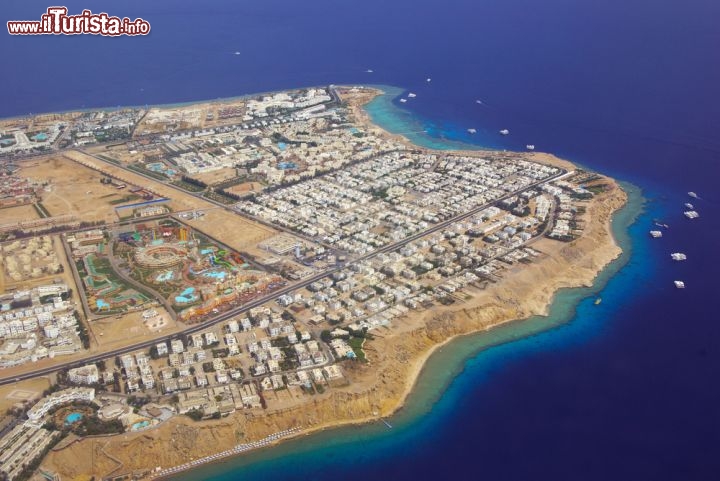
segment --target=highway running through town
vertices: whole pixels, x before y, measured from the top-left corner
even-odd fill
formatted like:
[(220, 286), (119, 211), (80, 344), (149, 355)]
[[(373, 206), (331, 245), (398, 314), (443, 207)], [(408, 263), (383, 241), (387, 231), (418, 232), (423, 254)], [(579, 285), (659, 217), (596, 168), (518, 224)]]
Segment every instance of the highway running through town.
[(36, 377), (50, 374), (62, 369), (77, 367), (102, 360), (140, 350), (149, 348), (157, 343), (176, 339), (183, 335), (187, 335), (206, 330), (215, 325), (224, 322), (273, 300), (283, 295), (305, 287), (319, 280), (343, 269), (354, 263), (365, 261), (379, 254), (391, 252), (400, 248), (409, 243), (436, 232), (474, 215), (483, 210), (497, 203), (543, 184), (556, 180), (568, 174), (567, 170), (561, 169), (559, 173), (539, 181), (533, 183), (518, 191), (511, 192), (499, 198), (439, 223), (427, 229), (411, 235), (404, 239), (387, 245), (369, 253), (295, 283), (285, 286), (266, 295), (223, 313), (207, 321), (193, 325), (180, 332), (162, 336), (127, 346), (59, 363), (48, 367), (32, 370), (21, 374), (0, 376), (0, 386)]

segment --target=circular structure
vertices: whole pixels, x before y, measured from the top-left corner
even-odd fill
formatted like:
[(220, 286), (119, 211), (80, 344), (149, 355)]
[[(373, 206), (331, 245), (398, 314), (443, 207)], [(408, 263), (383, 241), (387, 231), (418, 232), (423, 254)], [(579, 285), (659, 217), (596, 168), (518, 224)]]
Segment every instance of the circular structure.
[(135, 252), (135, 261), (139, 266), (147, 268), (164, 268), (173, 267), (182, 263), (187, 254), (187, 250), (183, 247), (168, 245), (159, 245), (140, 248)]

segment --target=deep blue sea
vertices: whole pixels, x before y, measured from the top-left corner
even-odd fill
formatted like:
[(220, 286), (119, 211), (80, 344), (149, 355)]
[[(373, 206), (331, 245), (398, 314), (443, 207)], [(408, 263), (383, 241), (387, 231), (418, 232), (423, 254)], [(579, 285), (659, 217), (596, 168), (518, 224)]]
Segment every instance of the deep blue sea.
[[(0, 117), (83, 108), (170, 103), (226, 97), (287, 88), (334, 83), (391, 85), (418, 96), (402, 105), (390, 94), (370, 107), (377, 121), (418, 141), (438, 144), (461, 141), (494, 148), (523, 149), (526, 143), (631, 183), (632, 204), (614, 226), (627, 254), (600, 278), (595, 288), (560, 293), (549, 318), (522, 322), (449, 345), (432, 359), (406, 409), (390, 420), (394, 428), (375, 425), (328, 431), (223, 464), (183, 474), (184, 480), (422, 480), (446, 477), (493, 480), (720, 480), (720, 317), (717, 306), (720, 228), (720, 3), (716, 0), (425, 0), (305, 1), (71, 0), (65, 3), (73, 14), (84, 8), (150, 21), (153, 33), (139, 38), (59, 37), (12, 37), (0, 31)], [(2, 0), (1, 20), (37, 19), (50, 4), (31, 0)], [(694, 203), (702, 217), (692, 222), (681, 215), (691, 189), (702, 197)], [(648, 238), (655, 217), (671, 225), (661, 240)], [(674, 264), (668, 254), (685, 251), (688, 261)], [(675, 290), (672, 280), (684, 279), (687, 289)], [(505, 127), (512, 132), (505, 138), (496, 133)]]

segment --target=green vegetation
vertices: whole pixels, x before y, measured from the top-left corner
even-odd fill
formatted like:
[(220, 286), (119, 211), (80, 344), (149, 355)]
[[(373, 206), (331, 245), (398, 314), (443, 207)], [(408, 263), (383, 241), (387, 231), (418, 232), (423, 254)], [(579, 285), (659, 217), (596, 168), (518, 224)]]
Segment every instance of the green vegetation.
[(355, 337), (351, 337), (348, 342), (348, 343), (355, 353), (359, 361), (363, 362), (367, 361), (365, 353), (363, 349), (363, 345), (365, 341), (365, 338)]
[(171, 183), (173, 185), (187, 191), (194, 193), (205, 191), (205, 187), (201, 187), (197, 185), (180, 180), (176, 180)]
[(236, 176), (232, 178), (222, 181), (213, 185), (214, 190), (222, 190), (245, 182), (245, 177)]
[(33, 204), (33, 206), (38, 214), (41, 218), (46, 218), (51, 217), (50, 213), (47, 210), (42, 204), (41, 202), (37, 202)]
[(80, 316), (77, 310), (75, 310), (74, 313), (78, 326), (78, 335), (81, 341), (84, 348), (89, 350), (90, 345), (90, 341), (89, 332), (86, 325), (80, 320)]
[(118, 160), (114, 158), (101, 154), (99, 154), (96, 156), (106, 161), (117, 165), (121, 165), (121, 162)]
[(598, 184), (586, 187), (586, 189), (594, 194), (598, 194), (603, 192), (607, 190), (607, 188), (608, 188), (606, 184)]
[(184, 414), (189, 417), (195, 421), (200, 421), (202, 420), (204, 416), (203, 412), (197, 409), (193, 409), (189, 411)]
[(240, 196), (225, 191), (221, 189), (217, 189), (217, 190), (205, 192), (203, 196), (209, 199), (226, 205), (230, 205), (236, 203), (240, 198)]
[(323, 330), (321, 333), (321, 340), (326, 343), (328, 343), (332, 340), (332, 336), (329, 330)]
[(214, 349), (212, 350), (213, 358), (223, 358), (228, 356), (229, 354), (229, 349), (227, 348), (221, 348), (219, 349)]
[(125, 203), (140, 199), (142, 197), (136, 194), (129, 194), (125, 196), (108, 202), (108, 203), (112, 205), (116, 205)]
[(165, 181), (168, 179), (165, 175), (146, 169), (140, 164), (132, 164), (127, 166), (127, 168), (134, 171), (161, 181)]
[(180, 177), (182, 181), (188, 184), (193, 185), (201, 189), (201, 190), (204, 189), (208, 187), (206, 183), (202, 181), (186, 175), (184, 175)]

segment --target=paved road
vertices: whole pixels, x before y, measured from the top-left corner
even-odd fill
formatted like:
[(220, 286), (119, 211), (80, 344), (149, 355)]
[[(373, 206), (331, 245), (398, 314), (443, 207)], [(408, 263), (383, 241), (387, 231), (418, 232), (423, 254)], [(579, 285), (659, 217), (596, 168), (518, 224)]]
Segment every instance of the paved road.
[(189, 327), (180, 333), (162, 336), (128, 346), (97, 354), (90, 355), (71, 361), (62, 362), (50, 367), (38, 369), (14, 376), (0, 375), (0, 386), (18, 381), (52, 373), (60, 369), (76, 367), (120, 355), (147, 348), (159, 342), (167, 341), (185, 335), (205, 330), (215, 325), (247, 312), (251, 309), (258, 307), (283, 295), (306, 286), (345, 268), (351, 264), (367, 260), (379, 254), (394, 251), (409, 243), (445, 228), (454, 223), (464, 220), (493, 205), (503, 200), (564, 176), (567, 172), (561, 169), (561, 172), (548, 178), (531, 184), (522, 190), (509, 193), (497, 199), (437, 224), (425, 230), (412, 235), (400, 241), (388, 245), (354, 259), (347, 263), (317, 274), (296, 283), (285, 286), (267, 295), (225, 312), (210, 320)]

